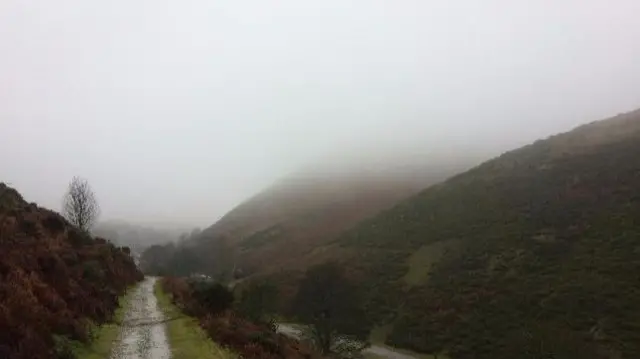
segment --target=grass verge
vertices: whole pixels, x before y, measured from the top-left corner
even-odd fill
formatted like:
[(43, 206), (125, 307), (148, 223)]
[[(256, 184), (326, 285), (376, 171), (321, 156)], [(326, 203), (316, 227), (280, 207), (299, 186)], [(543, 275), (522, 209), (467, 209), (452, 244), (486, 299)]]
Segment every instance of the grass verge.
[(72, 343), (74, 353), (76, 358), (81, 359), (109, 359), (114, 343), (117, 341), (120, 331), (120, 327), (119, 323), (122, 323), (126, 309), (129, 306), (135, 286), (127, 290), (126, 294), (119, 298), (119, 308), (116, 310), (113, 323), (108, 323), (96, 328), (91, 332), (94, 338), (89, 345), (76, 342)]
[(154, 289), (159, 307), (163, 311), (165, 318), (169, 319), (166, 324), (167, 333), (172, 353), (172, 359), (235, 359), (239, 356), (213, 342), (201, 328), (196, 319), (184, 315), (176, 306), (172, 304), (169, 295), (162, 290), (160, 281), (158, 281)]

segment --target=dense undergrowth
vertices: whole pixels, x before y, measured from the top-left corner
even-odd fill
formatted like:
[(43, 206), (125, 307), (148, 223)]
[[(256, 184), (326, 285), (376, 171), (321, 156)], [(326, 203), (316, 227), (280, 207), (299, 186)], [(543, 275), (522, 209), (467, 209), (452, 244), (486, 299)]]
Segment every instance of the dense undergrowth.
[(111, 320), (118, 305), (118, 297), (124, 293), (126, 288), (142, 278), (126, 248), (118, 248), (102, 239), (95, 239), (72, 226), (57, 213), (25, 202), (16, 191), (0, 183), (0, 358), (27, 359), (73, 358), (70, 341), (88, 343), (91, 339), (91, 328)]
[[(370, 289), (367, 311), (377, 322), (395, 324), (387, 343), (430, 353), (447, 352), (453, 358), (635, 358), (640, 355), (640, 201), (640, 110), (610, 120), (589, 125), (509, 153), (423, 192), (346, 233), (338, 242), (344, 247), (357, 249), (358, 256), (348, 263)], [(422, 261), (429, 264), (424, 268), (410, 256), (430, 250), (435, 244), (438, 248), (434, 255)]]
[(204, 284), (196, 282), (191, 282), (185, 279), (168, 277), (162, 279), (161, 285), (164, 291), (170, 294), (173, 303), (185, 313), (198, 319), (202, 328), (215, 342), (228, 348), (245, 358), (267, 359), (288, 358), (313, 358), (312, 352), (297, 341), (275, 332), (274, 328), (267, 323), (258, 323), (245, 319), (232, 310), (233, 295), (225, 287), (214, 284)]

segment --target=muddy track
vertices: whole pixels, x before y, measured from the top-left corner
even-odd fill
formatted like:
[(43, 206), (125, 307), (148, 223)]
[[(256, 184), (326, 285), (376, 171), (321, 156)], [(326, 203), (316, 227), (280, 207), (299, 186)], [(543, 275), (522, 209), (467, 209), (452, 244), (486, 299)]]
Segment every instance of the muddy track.
[(154, 288), (157, 278), (147, 278), (134, 289), (129, 306), (126, 310), (118, 341), (115, 345), (110, 359), (171, 359), (171, 353), (167, 337), (164, 317), (162, 312), (159, 308), (157, 302), (154, 292)]

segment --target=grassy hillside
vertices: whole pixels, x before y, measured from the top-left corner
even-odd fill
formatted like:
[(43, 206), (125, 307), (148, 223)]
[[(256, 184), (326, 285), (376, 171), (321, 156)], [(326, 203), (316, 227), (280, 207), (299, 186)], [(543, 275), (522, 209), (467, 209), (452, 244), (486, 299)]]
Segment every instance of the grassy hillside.
[(640, 195), (640, 110), (581, 127), (508, 153), (425, 191), (369, 220), (364, 221), (341, 237), (337, 244), (354, 255), (345, 262), (370, 290), (367, 310), (379, 324), (392, 323), (387, 343), (430, 353), (448, 353), (451, 358), (634, 358), (640, 356)]
[(466, 166), (459, 164), (435, 165), (413, 164), (404, 166), (367, 168), (358, 172), (352, 169), (344, 169), (338, 172), (326, 172), (304, 173), (289, 177), (238, 206), (211, 227), (204, 230), (198, 241), (192, 243), (200, 252), (218, 256), (215, 261), (208, 261), (214, 267), (206, 268), (212, 273), (235, 266), (244, 275), (274, 273), (284, 270), (301, 272), (313, 263), (321, 262), (330, 257), (341, 257), (343, 251), (335, 246), (327, 251), (325, 245), (358, 222), (409, 197), (429, 185), (443, 180)]
[(118, 297), (124, 293), (127, 287), (142, 278), (129, 254), (128, 249), (116, 247), (103, 239), (95, 239), (75, 228), (57, 213), (25, 202), (16, 191), (0, 182), (0, 358), (31, 359), (70, 358), (77, 343), (90, 344), (94, 327), (111, 321), (118, 304)]

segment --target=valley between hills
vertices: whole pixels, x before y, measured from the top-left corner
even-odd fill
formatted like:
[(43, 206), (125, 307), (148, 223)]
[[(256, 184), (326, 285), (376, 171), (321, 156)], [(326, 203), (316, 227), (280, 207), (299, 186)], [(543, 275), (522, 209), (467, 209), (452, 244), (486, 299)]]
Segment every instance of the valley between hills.
[(296, 317), (290, 306), (306, 270), (324, 263), (338, 263), (363, 292), (366, 320), (354, 318), (353, 331), (367, 331), (374, 342), (452, 358), (513, 358), (524, 352), (538, 358), (550, 353), (561, 358), (630, 358), (640, 355), (640, 318), (640, 283), (638, 278), (640, 245), (640, 111), (633, 111), (557, 134), (473, 166), (423, 166), (419, 176), (370, 176), (337, 178), (291, 177), (246, 201), (197, 236), (174, 246), (151, 246), (142, 257), (148, 273), (183, 275), (200, 272), (247, 287), (254, 283), (267, 282), (275, 284), (281, 296), (278, 310), (283, 316)]

